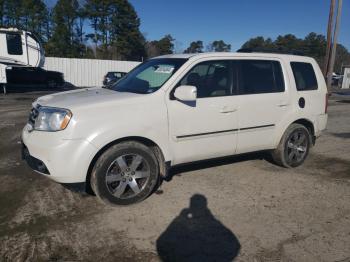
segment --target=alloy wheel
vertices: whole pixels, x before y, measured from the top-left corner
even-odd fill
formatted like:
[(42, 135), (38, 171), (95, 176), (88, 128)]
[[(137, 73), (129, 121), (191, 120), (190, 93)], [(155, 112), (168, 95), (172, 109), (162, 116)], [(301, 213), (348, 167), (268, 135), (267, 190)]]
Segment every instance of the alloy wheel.
[(108, 189), (111, 194), (116, 197), (121, 199), (125, 199), (134, 197), (140, 193), (145, 187), (150, 176), (150, 169), (149, 165), (145, 159), (141, 155), (137, 154), (125, 154), (120, 156), (112, 162), (108, 169), (106, 173), (105, 180)]
[(308, 145), (308, 143), (307, 134), (301, 130), (295, 130), (290, 136), (287, 142), (287, 158), (289, 163), (293, 165), (303, 161), (307, 153)]

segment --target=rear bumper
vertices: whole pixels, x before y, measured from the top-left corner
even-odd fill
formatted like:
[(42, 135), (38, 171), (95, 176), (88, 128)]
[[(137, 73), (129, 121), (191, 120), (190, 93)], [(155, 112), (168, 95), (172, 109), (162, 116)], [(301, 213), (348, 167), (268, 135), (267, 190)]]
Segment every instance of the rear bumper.
[(322, 131), (326, 129), (327, 124), (328, 116), (327, 114), (321, 114), (323, 115), (319, 115), (316, 120), (315, 136), (318, 137), (321, 135)]

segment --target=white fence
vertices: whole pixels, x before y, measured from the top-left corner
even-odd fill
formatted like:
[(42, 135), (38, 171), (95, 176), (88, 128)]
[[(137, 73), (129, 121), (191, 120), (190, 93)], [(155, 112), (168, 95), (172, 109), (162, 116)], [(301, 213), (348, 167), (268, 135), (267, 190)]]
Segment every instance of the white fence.
[(86, 59), (65, 58), (51, 57), (46, 57), (45, 62), (44, 69), (49, 70), (63, 72), (65, 81), (79, 87), (84, 87), (101, 86), (103, 79), (104, 75), (109, 71), (129, 72), (133, 68), (139, 64), (139, 62), (123, 61), (108, 60)]

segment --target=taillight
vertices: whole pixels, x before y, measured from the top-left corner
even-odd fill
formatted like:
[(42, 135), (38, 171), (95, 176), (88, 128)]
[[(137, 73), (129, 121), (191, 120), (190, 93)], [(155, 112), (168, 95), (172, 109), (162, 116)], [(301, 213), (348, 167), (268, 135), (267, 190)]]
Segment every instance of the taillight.
[(325, 96), (325, 114), (327, 114), (328, 109), (328, 105), (329, 95), (328, 92)]

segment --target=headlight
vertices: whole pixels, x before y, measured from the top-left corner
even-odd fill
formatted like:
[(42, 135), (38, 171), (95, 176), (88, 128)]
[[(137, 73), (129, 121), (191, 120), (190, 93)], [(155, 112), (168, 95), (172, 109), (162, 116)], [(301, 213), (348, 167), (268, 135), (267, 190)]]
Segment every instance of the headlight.
[(38, 115), (35, 120), (34, 125), (34, 130), (47, 131), (59, 131), (64, 129), (67, 127), (70, 120), (72, 116), (72, 114), (69, 110), (65, 109), (48, 107), (40, 107), (38, 110)]

